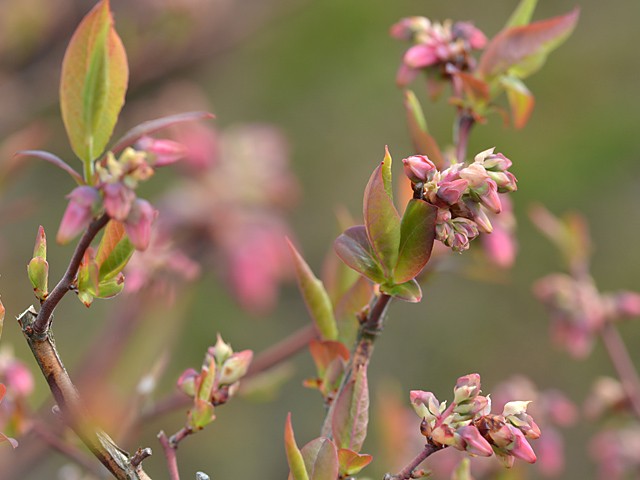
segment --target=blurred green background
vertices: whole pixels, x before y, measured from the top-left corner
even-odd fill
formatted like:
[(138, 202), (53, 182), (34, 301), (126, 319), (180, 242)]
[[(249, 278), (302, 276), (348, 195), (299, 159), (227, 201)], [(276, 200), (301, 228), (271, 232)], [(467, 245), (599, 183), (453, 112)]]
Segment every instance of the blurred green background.
[[(636, 137), (640, 116), (639, 2), (540, 0), (535, 19), (543, 19), (581, 7), (581, 19), (572, 37), (550, 57), (543, 70), (525, 82), (536, 97), (535, 111), (527, 127), (519, 132), (505, 127), (496, 115), (472, 132), (470, 154), (495, 146), (513, 160), (520, 190), (514, 195), (520, 250), (516, 265), (508, 275), (483, 279), (468, 274), (466, 254), (454, 259), (454, 267), (429, 281), (421, 305), (395, 304), (371, 364), (372, 412), (376, 406), (376, 390), (391, 377), (407, 398), (409, 389), (430, 390), (447, 399), (457, 376), (479, 371), (486, 391), (516, 372), (530, 376), (540, 388), (562, 388), (580, 405), (595, 377), (613, 372), (600, 346), (586, 361), (576, 362), (549, 345), (547, 315), (530, 293), (533, 281), (560, 268), (555, 250), (529, 223), (526, 209), (534, 202), (544, 203), (554, 213), (579, 209), (590, 222), (595, 248), (592, 271), (601, 290), (637, 289), (640, 269), (638, 192), (640, 185), (640, 147)], [(132, 62), (131, 85), (120, 131), (129, 126), (173, 84), (194, 85), (204, 91), (220, 128), (244, 122), (267, 122), (282, 128), (290, 142), (292, 167), (300, 182), (302, 195), (289, 220), (307, 260), (317, 272), (337, 232), (335, 210), (342, 205), (357, 217), (361, 209), (362, 193), (370, 173), (389, 144), (398, 176), (401, 158), (411, 154), (400, 92), (393, 82), (405, 45), (388, 37), (389, 26), (404, 16), (421, 15), (434, 19), (471, 20), (490, 37), (500, 29), (518, 2), (514, 0), (462, 1), (263, 0), (139, 1), (111, 0), (117, 25)], [(62, 54), (74, 27), (93, 2), (50, 0), (1, 0), (0, 141), (39, 118), (49, 131), (48, 140), (37, 146), (72, 159), (55, 102)], [(281, 440), (286, 413), (291, 411), (299, 444), (316, 437), (324, 414), (318, 393), (301, 387), (301, 380), (313, 374), (309, 354), (303, 353), (294, 358), (295, 373), (273, 402), (256, 403), (240, 398), (219, 409), (216, 423), (182, 444), (178, 456), (184, 479), (203, 469), (214, 478), (286, 478), (287, 469)], [(151, 339), (172, 335), (174, 356), (156, 395), (170, 392), (176, 377), (187, 367), (197, 367), (218, 331), (237, 349), (262, 350), (309, 320), (294, 283), (284, 285), (277, 308), (264, 319), (245, 314), (227, 295), (216, 276), (206, 272), (183, 308), (161, 309), (145, 323), (128, 362), (110, 381), (126, 390), (160, 354)], [(13, 318), (33, 302), (25, 271), (38, 223), (54, 236), (72, 183), (63, 173), (35, 160), (11, 175), (2, 186), (2, 202), (8, 205), (28, 197), (25, 216), (3, 208), (0, 292), (8, 312), (2, 342), (34, 368)], [(55, 336), (71, 375), (107, 316), (108, 302), (98, 302), (88, 311), (70, 297), (57, 309)], [(182, 425), (184, 411), (147, 424), (140, 438), (125, 447), (151, 445), (157, 453), (145, 463), (153, 478), (168, 477), (155, 435), (160, 428), (172, 433)], [(568, 430), (568, 478), (595, 478), (594, 467), (586, 460), (586, 439), (596, 429), (587, 423)], [(431, 131), (443, 146), (451, 141), (452, 110), (444, 99), (435, 104), (423, 103)], [(65, 459), (53, 454), (22, 478), (54, 478)], [(71, 249), (49, 242), (52, 278), (60, 276)], [(633, 323), (621, 327), (636, 362), (640, 328)], [(33, 408), (49, 397), (45, 382), (38, 376)], [(171, 179), (167, 173), (144, 193), (149, 198)], [(378, 479), (388, 467), (374, 461), (368, 476)], [(376, 441), (373, 433), (363, 451), (375, 453)], [(195, 20), (179, 11), (203, 8)], [(526, 478), (538, 478), (535, 469), (526, 469)], [(6, 148), (1, 162), (12, 161)], [(412, 86), (425, 99), (418, 82)]]

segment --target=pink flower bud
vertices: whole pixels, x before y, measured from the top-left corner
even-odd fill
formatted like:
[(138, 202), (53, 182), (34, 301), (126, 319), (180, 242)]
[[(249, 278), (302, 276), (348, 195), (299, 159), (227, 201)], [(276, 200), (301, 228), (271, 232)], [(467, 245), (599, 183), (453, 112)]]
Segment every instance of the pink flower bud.
[(103, 186), (102, 189), (104, 196), (104, 204), (107, 214), (112, 218), (121, 222), (125, 220), (129, 214), (132, 204), (136, 197), (134, 191), (119, 182), (114, 183), (108, 183)]
[(459, 202), (462, 196), (468, 187), (468, 180), (462, 179), (458, 179), (453, 181), (445, 183), (440, 184), (436, 195), (440, 199), (449, 205), (453, 205)]
[(506, 171), (512, 166), (512, 162), (506, 157), (501, 153), (494, 154), (492, 153), (494, 149), (491, 149), (489, 154), (483, 157), (480, 157), (484, 152), (476, 156), (476, 162), (478, 158), (482, 158), (482, 163), (485, 169), (492, 171)]
[(135, 248), (141, 251), (145, 250), (149, 245), (151, 234), (151, 225), (157, 216), (158, 212), (152, 207), (150, 203), (142, 199), (136, 199), (132, 206), (129, 214), (124, 223), (126, 232)]
[(471, 399), (479, 395), (481, 386), (480, 375), (476, 373), (460, 377), (459, 377), (454, 388), (454, 402), (457, 404)]
[(33, 377), (29, 369), (23, 363), (16, 360), (13, 360), (6, 369), (4, 373), (6, 382), (10, 389), (16, 393), (17, 395), (25, 397), (32, 393), (34, 386), (34, 382)]
[(487, 39), (483, 32), (481, 31), (472, 24), (468, 22), (456, 22), (452, 28), (454, 38), (460, 38), (466, 41), (472, 49), (481, 49), (485, 47), (487, 43)]
[(430, 173), (436, 170), (435, 164), (425, 155), (414, 155), (402, 160), (405, 174), (413, 183), (418, 183), (427, 181)]
[(512, 426), (514, 437), (513, 445), (508, 448), (509, 453), (516, 458), (523, 460), (529, 463), (536, 463), (537, 458), (532, 448), (520, 430), (519, 430)]
[(432, 392), (427, 392), (418, 390), (410, 391), (410, 398), (412, 406), (419, 417), (427, 419), (427, 421), (434, 419), (439, 416), (441, 407), (440, 403)]
[(414, 17), (409, 17), (401, 19), (401, 20), (393, 25), (390, 29), (390, 36), (397, 39), (408, 41), (413, 40), (416, 34), (428, 30), (431, 26), (431, 22), (425, 17), (416, 16)]
[(512, 192), (517, 190), (517, 179), (512, 173), (507, 171), (503, 172), (497, 172), (489, 171), (488, 174), (491, 179), (496, 183), (499, 192), (502, 193)]
[(94, 210), (99, 204), (100, 200), (100, 196), (97, 190), (88, 186), (78, 186), (66, 197), (70, 200), (66, 209), (59, 227), (56, 238), (58, 243), (65, 244), (69, 242), (84, 230), (88, 226), (92, 219)]
[(157, 167), (164, 166), (174, 163), (184, 158), (187, 153), (186, 147), (180, 143), (166, 139), (154, 139), (145, 135), (138, 142), (138, 147), (154, 156), (153, 166)]
[(477, 224), (479, 231), (486, 233), (490, 233), (493, 231), (493, 227), (489, 218), (487, 214), (481, 205), (477, 203), (473, 202), (465, 202), (465, 204), (468, 208), (472, 216), (472, 220)]
[(615, 308), (615, 313), (619, 317), (636, 317), (640, 316), (640, 294), (636, 292), (625, 291), (615, 293), (613, 296)]
[(469, 425), (457, 429), (456, 433), (461, 441), (454, 446), (460, 450), (466, 451), (474, 455), (489, 457), (493, 454), (493, 449), (487, 440), (483, 437), (475, 426)]
[(195, 397), (196, 385), (196, 380), (199, 376), (198, 372), (191, 368), (184, 371), (178, 379), (177, 384), (178, 389), (187, 395), (191, 397)]
[(473, 163), (459, 170), (459, 177), (467, 180), (470, 188), (475, 189), (485, 185), (489, 177), (487, 172), (482, 164), (478, 163)]
[(402, 63), (398, 69), (396, 76), (396, 84), (400, 87), (405, 87), (411, 83), (418, 76), (419, 70), (408, 66)]
[(436, 50), (431, 45), (419, 44), (409, 48), (405, 54), (403, 60), (404, 64), (412, 68), (421, 68), (433, 65), (439, 62), (439, 57)]

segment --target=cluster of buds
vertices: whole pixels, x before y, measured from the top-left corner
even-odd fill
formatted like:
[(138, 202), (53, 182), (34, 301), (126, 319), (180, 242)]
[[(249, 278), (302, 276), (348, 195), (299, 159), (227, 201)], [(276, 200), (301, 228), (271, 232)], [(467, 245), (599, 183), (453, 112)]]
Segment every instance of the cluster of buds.
[(412, 81), (421, 69), (438, 68), (442, 75), (447, 75), (450, 68), (454, 67), (458, 71), (473, 69), (475, 62), (471, 54), (471, 50), (484, 48), (487, 42), (486, 36), (478, 29), (469, 22), (452, 22), (448, 20), (443, 23), (433, 22), (424, 17), (409, 17), (401, 20), (392, 26), (390, 32), (391, 36), (397, 39), (412, 42), (414, 45), (408, 49), (404, 56), (403, 61), (397, 75), (397, 83), (401, 86), (405, 86)]
[(193, 430), (200, 430), (215, 419), (214, 407), (226, 403), (239, 389), (239, 380), (246, 374), (253, 355), (251, 350), (236, 352), (218, 336), (215, 346), (209, 348), (205, 356), (200, 373), (193, 369), (186, 370), (180, 377), (177, 384), (181, 391), (194, 399), (193, 408), (189, 410), (187, 423), (189, 428)]
[(553, 274), (539, 280), (534, 286), (534, 292), (537, 298), (547, 307), (552, 319), (551, 332), (554, 342), (566, 350), (576, 358), (583, 358), (590, 353), (594, 342), (594, 338), (605, 324), (619, 319), (640, 316), (640, 294), (633, 292), (625, 291), (603, 294), (599, 292), (592, 279), (585, 275), (578, 279), (566, 274)]
[(501, 153), (495, 154), (493, 148), (477, 154), (472, 164), (456, 163), (441, 172), (426, 155), (416, 155), (403, 159), (405, 175), (414, 183), (414, 190), (426, 201), (438, 207), (436, 226), (436, 238), (456, 252), (460, 252), (469, 248), (469, 242), (481, 232), (490, 233), (494, 230), (488, 215), (502, 212), (502, 202), (499, 194), (516, 191), (517, 187), (515, 176), (508, 170), (513, 163)]
[(154, 168), (174, 163), (184, 155), (184, 146), (168, 140), (155, 140), (144, 136), (138, 144), (140, 149), (126, 148), (117, 159), (111, 151), (95, 164), (95, 180), (92, 185), (82, 185), (74, 189), (68, 196), (69, 202), (60, 225), (57, 236), (58, 243), (68, 243), (85, 229), (94, 218), (104, 211), (112, 218), (124, 224), (128, 236), (137, 250), (145, 250), (149, 244), (151, 225), (156, 218), (157, 212), (148, 201), (136, 197), (135, 190), (140, 182), (148, 179), (154, 174)]
[(458, 378), (454, 391), (454, 401), (447, 407), (446, 402), (440, 403), (432, 392), (412, 391), (410, 396), (413, 408), (422, 420), (420, 431), (427, 439), (428, 443), (437, 449), (445, 448), (450, 446), (473, 455), (488, 457), (494, 454), (508, 467), (512, 466), (516, 458), (532, 463), (536, 461), (536, 455), (526, 439), (537, 439), (540, 435), (540, 430), (530, 415), (526, 413), (528, 401), (514, 401), (506, 403), (501, 415), (491, 414), (491, 401), (489, 397), (480, 395), (480, 376), (474, 373)]

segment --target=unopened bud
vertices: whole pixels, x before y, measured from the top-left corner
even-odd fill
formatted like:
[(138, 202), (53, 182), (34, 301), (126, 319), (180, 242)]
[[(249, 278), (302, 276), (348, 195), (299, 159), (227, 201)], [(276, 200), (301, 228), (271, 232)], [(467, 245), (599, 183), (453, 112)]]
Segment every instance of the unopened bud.
[(430, 173), (436, 170), (435, 164), (425, 155), (413, 155), (402, 160), (404, 167), (404, 174), (414, 183), (418, 183), (427, 181)]
[(250, 350), (245, 350), (233, 354), (225, 361), (221, 368), (221, 372), (219, 380), (220, 385), (230, 385), (236, 382), (245, 375), (251, 362), (254, 353)]
[(57, 235), (57, 241), (62, 244), (66, 244), (74, 238), (88, 226), (93, 216), (93, 212), (100, 203), (100, 196), (97, 190), (88, 186), (78, 186), (66, 197), (70, 200), (66, 209), (59, 227)]

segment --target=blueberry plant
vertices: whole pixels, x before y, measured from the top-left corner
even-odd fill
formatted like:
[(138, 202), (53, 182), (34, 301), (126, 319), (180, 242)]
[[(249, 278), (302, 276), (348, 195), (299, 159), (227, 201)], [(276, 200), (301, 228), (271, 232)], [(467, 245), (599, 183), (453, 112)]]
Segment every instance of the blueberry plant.
[[(393, 302), (420, 302), (423, 281), (447, 255), (463, 254), (479, 236), (488, 260), (507, 268), (515, 256), (514, 223), (509, 195), (518, 189), (510, 158), (493, 147), (468, 155), (468, 141), (474, 126), (497, 114), (518, 129), (525, 126), (533, 110), (534, 98), (523, 81), (541, 68), (550, 53), (572, 33), (580, 14), (577, 10), (546, 20), (532, 21), (536, 0), (522, 0), (502, 30), (490, 40), (473, 23), (445, 21), (441, 23), (422, 17), (404, 18), (390, 28), (391, 37), (409, 43), (395, 80), (402, 92), (414, 154), (401, 160), (405, 176), (393, 185), (391, 145), (386, 147), (364, 190), (361, 225), (346, 225), (333, 244), (335, 255), (319, 279), (290, 240), (288, 252), (312, 323), (261, 356), (249, 350), (236, 351), (220, 337), (205, 353), (201, 369), (187, 369), (177, 381), (178, 393), (130, 422), (140, 422), (178, 407), (189, 408), (183, 426), (173, 434), (157, 433), (170, 479), (179, 480), (177, 449), (181, 442), (213, 422), (220, 407), (236, 396), (241, 382), (278, 364), (307, 346), (318, 371), (305, 385), (320, 391), (326, 414), (318, 436), (299, 447), (294, 436), (292, 414), (283, 419), (286, 458), (292, 480), (342, 480), (364, 476), (373, 456), (362, 451), (370, 422), (368, 372), (370, 361)], [(271, 301), (264, 279), (277, 277), (282, 254), (272, 240), (285, 232), (273, 215), (262, 216), (259, 228), (247, 227), (256, 208), (256, 198), (240, 213), (230, 212), (226, 189), (233, 167), (184, 194), (195, 212), (190, 216), (156, 206), (138, 195), (138, 186), (153, 179), (155, 170), (180, 161), (198, 164), (193, 144), (201, 146), (212, 140), (202, 133), (202, 123), (214, 115), (204, 112), (181, 113), (144, 122), (114, 142), (110, 141), (124, 103), (129, 78), (126, 51), (115, 29), (108, 0), (101, 0), (83, 19), (71, 39), (62, 63), (60, 105), (68, 139), (81, 167), (40, 149), (21, 151), (17, 155), (41, 158), (66, 171), (74, 183), (55, 238), (62, 245), (79, 238), (62, 278), (50, 289), (46, 233), (40, 226), (27, 272), (39, 306), (26, 308), (17, 321), (52, 394), (58, 416), (116, 479), (146, 479), (143, 463), (152, 453), (148, 446), (127, 453), (95, 421), (64, 366), (53, 337), (53, 314), (63, 297), (72, 291), (87, 308), (96, 300), (118, 296), (126, 286), (143, 296), (158, 288), (175, 296), (176, 283), (193, 279), (199, 268), (172, 243), (177, 234), (198, 246), (204, 232), (217, 232), (206, 239), (237, 247), (238, 238), (251, 239), (242, 250), (220, 247), (226, 260), (244, 266), (244, 275), (235, 282), (241, 297)], [(538, 458), (530, 441), (545, 437), (546, 428), (554, 432), (554, 411), (572, 409), (556, 395), (532, 393), (515, 379), (493, 397), (482, 394), (480, 374), (472, 373), (456, 379), (449, 404), (429, 391), (411, 390), (408, 402), (417, 415), (410, 426), (423, 437), (420, 447), (403, 469), (385, 474), (385, 480), (402, 480), (430, 475), (427, 465), (447, 451), (457, 450), (471, 457), (495, 457), (508, 469), (518, 460), (534, 464)], [(536, 288), (536, 294), (553, 310), (555, 338), (579, 356), (586, 353), (596, 333), (611, 347), (621, 378), (618, 397), (637, 417), (640, 410), (640, 384), (627, 357), (621, 356), (612, 320), (640, 313), (638, 295), (628, 292), (600, 296), (587, 272), (584, 238), (542, 210), (535, 210), (536, 223), (566, 252), (571, 275), (546, 278)], [(434, 101), (448, 92), (455, 112), (453, 143), (446, 149), (430, 134), (419, 98), (408, 86), (420, 82)], [(10, 434), (19, 433), (20, 403), (31, 390), (31, 378), (25, 365), (16, 363), (4, 373), (0, 399), (10, 392), (14, 408)], [(284, 169), (271, 168), (261, 183), (289, 193), (293, 189)], [(90, 471), (96, 471), (83, 453), (58, 436), (54, 440), (59, 450)], [(450, 478), (471, 479), (472, 462), (462, 458)], [(205, 223), (197, 210), (201, 204), (220, 213), (218, 224)], [(262, 153), (274, 150), (273, 137), (262, 133)], [(179, 132), (173, 140), (152, 136), (163, 128)], [(222, 236), (219, 232), (232, 232), (240, 224), (252, 234)], [(256, 267), (251, 257), (260, 254), (268, 266)], [(0, 433), (0, 441), (18, 447), (15, 439)], [(235, 137), (236, 144), (246, 147), (246, 140)]]

